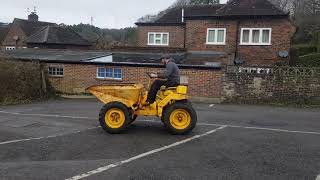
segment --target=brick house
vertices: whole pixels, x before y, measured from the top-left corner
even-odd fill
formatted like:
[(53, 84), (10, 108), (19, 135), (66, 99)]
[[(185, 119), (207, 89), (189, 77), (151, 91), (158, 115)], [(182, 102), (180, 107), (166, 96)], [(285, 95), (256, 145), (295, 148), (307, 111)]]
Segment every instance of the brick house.
[(2, 42), (2, 49), (9, 50), (17, 49), (22, 48), (38, 48), (61, 49), (90, 49), (92, 45), (91, 43), (83, 38), (77, 33), (70, 28), (56, 25), (58, 24), (47, 22), (43, 22), (38, 20), (38, 15), (33, 12), (29, 15), (27, 20), (15, 18), (10, 25), (8, 30)]
[(235, 63), (240, 64), (244, 63), (251, 65), (272, 65), (280, 61), (287, 61), (290, 44), (291, 35), (294, 33), (295, 29), (289, 18), (289, 14), (282, 11), (277, 8), (267, 0), (230, 0), (227, 4), (207, 5), (196, 5), (169, 9), (163, 16), (152, 22), (137, 22), (138, 30), (138, 46), (143, 47), (163, 47), (186, 48), (189, 54), (207, 54), (205, 61), (215, 61), (230, 65)]
[(2, 43), (9, 29), (9, 25), (8, 24), (0, 23), (0, 50), (2, 46)]

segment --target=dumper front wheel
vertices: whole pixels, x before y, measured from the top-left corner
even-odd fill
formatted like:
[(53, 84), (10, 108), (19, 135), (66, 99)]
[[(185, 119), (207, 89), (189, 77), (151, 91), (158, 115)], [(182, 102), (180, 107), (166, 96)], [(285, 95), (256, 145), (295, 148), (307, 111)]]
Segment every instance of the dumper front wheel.
[(101, 110), (99, 116), (99, 120), (100, 124), (105, 131), (109, 133), (114, 134), (120, 133), (126, 129), (131, 120), (130, 113), (129, 109), (123, 104), (119, 102), (113, 102), (106, 104)]
[(164, 110), (163, 115), (163, 124), (164, 122), (166, 128), (173, 134), (178, 135), (186, 134), (193, 130), (196, 125), (197, 121), (197, 116), (196, 112), (191, 105), (192, 104), (186, 103), (182, 103), (178, 102), (171, 105)]

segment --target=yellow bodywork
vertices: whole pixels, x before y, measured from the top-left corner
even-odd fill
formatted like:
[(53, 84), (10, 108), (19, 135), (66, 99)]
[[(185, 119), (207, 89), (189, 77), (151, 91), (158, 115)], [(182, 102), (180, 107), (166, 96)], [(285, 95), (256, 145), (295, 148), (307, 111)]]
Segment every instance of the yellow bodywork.
[[(113, 85), (104, 85), (92, 86), (86, 89), (94, 95), (101, 101), (105, 104), (112, 102), (121, 102), (129, 108), (133, 110), (133, 115), (144, 116), (155, 116), (162, 117), (163, 108), (167, 105), (175, 102), (176, 101), (187, 100), (187, 86), (180, 86), (172, 88), (168, 88), (162, 87), (160, 91), (158, 92), (156, 100), (153, 104), (146, 106), (144, 105), (146, 101), (148, 92), (144, 90), (144, 86), (141, 84), (117, 84)], [(184, 119), (189, 119), (184, 115), (183, 111), (176, 115), (181, 115), (178, 117), (184, 117)], [(188, 124), (188, 120), (186, 120), (185, 123)]]

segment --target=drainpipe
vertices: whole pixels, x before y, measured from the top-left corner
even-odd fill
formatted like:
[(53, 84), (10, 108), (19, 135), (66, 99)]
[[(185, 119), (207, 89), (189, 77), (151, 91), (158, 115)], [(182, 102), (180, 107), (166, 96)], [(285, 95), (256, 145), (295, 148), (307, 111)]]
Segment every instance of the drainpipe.
[[(184, 37), (183, 48), (186, 48), (186, 25), (184, 25)], [(183, 24), (185, 20), (184, 19), (184, 9), (182, 6), (182, 13), (181, 11), (182, 15), (181, 21)]]
[(235, 53), (234, 60), (234, 64), (236, 62), (239, 57), (237, 56), (239, 56), (238, 51), (238, 45), (239, 43), (238, 42), (240, 41), (239, 36), (239, 26), (240, 22), (239, 19), (236, 23), (236, 39), (235, 50), (234, 55)]
[(184, 20), (184, 8), (182, 8), (182, 19), (181, 21), (183, 24)]

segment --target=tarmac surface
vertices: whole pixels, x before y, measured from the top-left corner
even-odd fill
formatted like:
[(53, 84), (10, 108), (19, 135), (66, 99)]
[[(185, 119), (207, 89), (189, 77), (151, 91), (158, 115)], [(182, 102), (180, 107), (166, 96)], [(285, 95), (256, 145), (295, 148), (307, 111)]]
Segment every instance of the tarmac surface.
[(23, 180), (64, 179), (151, 180), (258, 180), (320, 180), (320, 109), (303, 109), (263, 106), (194, 104), (198, 117), (198, 124), (191, 134), (183, 136), (173, 136), (166, 131), (159, 119), (147, 117), (141, 117), (123, 134), (111, 135), (104, 132), (99, 126), (97, 117), (102, 104), (92, 99), (84, 100), (61, 100), (14, 106), (0, 106), (0, 180), (23, 179)]

